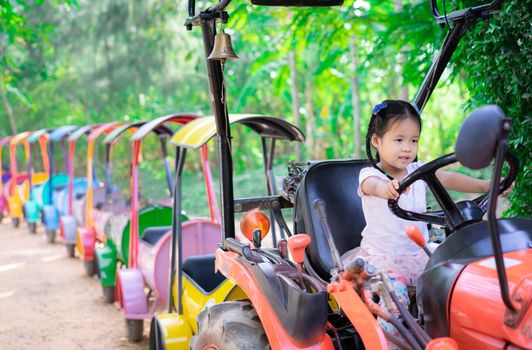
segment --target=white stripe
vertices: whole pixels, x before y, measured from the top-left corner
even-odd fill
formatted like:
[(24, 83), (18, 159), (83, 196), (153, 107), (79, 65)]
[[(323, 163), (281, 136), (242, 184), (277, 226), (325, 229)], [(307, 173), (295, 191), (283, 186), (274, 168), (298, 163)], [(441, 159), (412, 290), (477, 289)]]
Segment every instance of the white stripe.
[(15, 293), (15, 291), (7, 291), (9, 292), (0, 293), (0, 299), (1, 299), (13, 296)]
[(24, 263), (17, 263), (5, 265), (0, 265), (0, 272), (2, 272), (15, 269), (23, 266), (27, 264), (23, 262)]
[(49, 256), (42, 258), (41, 257), (41, 261), (45, 262), (49, 262), (61, 259), (64, 255), (62, 254), (58, 254), (50, 256)]

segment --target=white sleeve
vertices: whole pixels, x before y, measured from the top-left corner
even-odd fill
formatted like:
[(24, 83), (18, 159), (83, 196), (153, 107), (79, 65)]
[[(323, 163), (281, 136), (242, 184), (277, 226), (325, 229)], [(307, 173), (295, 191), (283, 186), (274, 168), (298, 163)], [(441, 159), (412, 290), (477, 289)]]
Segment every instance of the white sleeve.
[(361, 185), (363, 181), (370, 177), (377, 177), (382, 179), (384, 175), (377, 169), (373, 167), (366, 167), (361, 170), (359, 174), (359, 181), (357, 192), (358, 196), (363, 197), (369, 196), (367, 194), (363, 193), (361, 189)]
[[(422, 161), (421, 161), (417, 160), (419, 161), (409, 164), (407, 169), (408, 173), (409, 174), (413, 172), (424, 165), (426, 164)], [(421, 182), (426, 190), (427, 186), (427, 185), (424, 180), (419, 180), (416, 182)]]
[(408, 165), (408, 173), (410, 173), (416, 170), (420, 167), (426, 164), (422, 161), (418, 161), (420, 160), (417, 161), (412, 163)]

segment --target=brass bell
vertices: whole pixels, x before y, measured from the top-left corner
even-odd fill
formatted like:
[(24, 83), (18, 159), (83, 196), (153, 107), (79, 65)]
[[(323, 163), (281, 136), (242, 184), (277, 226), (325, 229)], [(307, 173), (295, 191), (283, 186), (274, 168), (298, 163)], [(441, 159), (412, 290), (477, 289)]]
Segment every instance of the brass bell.
[(216, 34), (214, 43), (214, 47), (211, 53), (207, 59), (210, 60), (220, 60), (225, 61), (226, 59), (231, 60), (239, 59), (234, 51), (232, 46), (231, 39), (230, 35), (226, 33), (222, 29), (220, 33)]

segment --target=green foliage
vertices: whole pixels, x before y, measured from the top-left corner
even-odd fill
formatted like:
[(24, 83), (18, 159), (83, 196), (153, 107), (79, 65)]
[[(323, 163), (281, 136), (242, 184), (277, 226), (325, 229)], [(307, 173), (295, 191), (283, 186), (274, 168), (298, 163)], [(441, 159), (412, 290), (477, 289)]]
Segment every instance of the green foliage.
[[(177, 2), (166, 0), (141, 2), (124, 0), (66, 0), (46, 1), (0, 0), (0, 80), (21, 131), (70, 124), (80, 125), (113, 120), (149, 120), (164, 114), (187, 111), (206, 115), (212, 113), (200, 30), (186, 31), (183, 25), (186, 15), (186, 1)], [(373, 105), (387, 98), (412, 99), (447, 31), (438, 27), (431, 16), (428, 0), (410, 2), (369, 0), (363, 1), (346, 0), (342, 7), (313, 9), (303, 8), (279, 8), (252, 6), (244, 0), (234, 0), (228, 8), (230, 19), (224, 29), (231, 34), (235, 50), (241, 59), (225, 64), (228, 108), (231, 113), (249, 112), (277, 116), (294, 122), (299, 118), (308, 141), (302, 146), (302, 159), (352, 157), (355, 151), (354, 137), (355, 133), (353, 91), (353, 78), (358, 79), (361, 117), (361, 133), (363, 138)], [(502, 12), (487, 23), (480, 23), (466, 35), (423, 112), (423, 133), (420, 146), (420, 158), (426, 161), (452, 151), (461, 121), (472, 108), (487, 103), (498, 103), (514, 121), (513, 146), (521, 161), (524, 170), (517, 183), (511, 209), (513, 214), (530, 216), (530, 122), (529, 107), (530, 1), (505, 0)], [(235, 175), (245, 176), (262, 167), (259, 139), (245, 128), (233, 129)], [(146, 163), (141, 170), (148, 180), (145, 192), (160, 191), (151, 187), (155, 182), (164, 182), (160, 162)], [(112, 154), (120, 170), (117, 181), (126, 179), (129, 150), (124, 144)], [(278, 165), (295, 158), (295, 144), (277, 143)], [(6, 108), (0, 108), (0, 135), (12, 134)], [(300, 103), (297, 115), (292, 112), (294, 86)], [(292, 80), (289, 52), (294, 52), (296, 81)], [(199, 168), (187, 161), (186, 171), (199, 173)], [(214, 146), (211, 151), (212, 167), (217, 168)], [(355, 42), (356, 56), (350, 50), (350, 42)]]
[(512, 121), (512, 125), (510, 149), (518, 158), (520, 162), (521, 172), (515, 184), (515, 188), (509, 198), (511, 204), (506, 214), (527, 217), (532, 217), (531, 201), (532, 197), (532, 142), (531, 97), (530, 84), (532, 80), (530, 62), (532, 55), (530, 41), (532, 16), (530, 12), (532, 1), (528, 0), (508, 0), (503, 3), (501, 11), (488, 21), (478, 24), (464, 40), (463, 44), (457, 54), (457, 65), (461, 65), (466, 77), (465, 81), (472, 98), (467, 102), (466, 109), (470, 110), (485, 104), (495, 104), (501, 107)]

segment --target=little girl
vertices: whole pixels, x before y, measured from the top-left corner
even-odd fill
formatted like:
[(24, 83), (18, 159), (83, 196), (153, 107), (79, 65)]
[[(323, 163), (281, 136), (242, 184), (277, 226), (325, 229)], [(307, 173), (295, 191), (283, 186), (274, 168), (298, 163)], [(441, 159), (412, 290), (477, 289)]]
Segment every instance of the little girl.
[[(373, 109), (366, 136), (366, 152), (373, 166), (362, 169), (359, 175), (358, 195), (362, 198), (362, 205), (367, 225), (362, 232), (362, 240), (360, 246), (343, 254), (342, 259), (345, 267), (358, 256), (364, 257), (379, 269), (387, 271), (394, 282), (395, 292), (403, 303), (408, 304), (407, 286), (415, 286), (418, 277), (423, 270), (428, 259), (426, 253), (411, 241), (406, 235), (405, 230), (409, 224), (416, 224), (428, 242), (427, 224), (423, 222), (409, 221), (396, 217), (390, 210), (387, 203), (388, 199), (396, 199), (400, 196), (397, 191), (399, 181), (422, 165), (417, 159), (418, 145), (421, 129), (421, 119), (417, 111), (410, 103), (399, 100), (385, 100)], [(489, 181), (477, 179), (458, 173), (439, 170), (435, 174), (444, 187), (451, 190), (474, 193), (487, 192), (489, 188)], [(399, 197), (399, 205), (402, 209), (418, 212), (426, 212), (426, 184), (422, 181), (416, 181)], [(376, 157), (373, 157), (371, 147), (376, 148)], [(385, 328), (389, 328), (381, 323)]]

